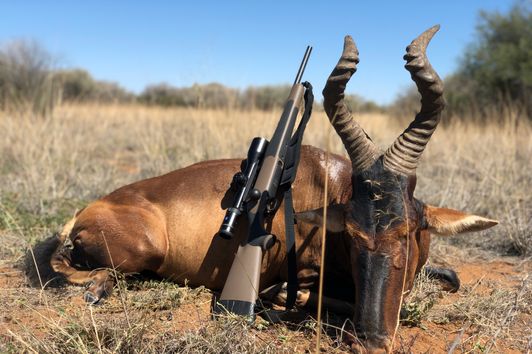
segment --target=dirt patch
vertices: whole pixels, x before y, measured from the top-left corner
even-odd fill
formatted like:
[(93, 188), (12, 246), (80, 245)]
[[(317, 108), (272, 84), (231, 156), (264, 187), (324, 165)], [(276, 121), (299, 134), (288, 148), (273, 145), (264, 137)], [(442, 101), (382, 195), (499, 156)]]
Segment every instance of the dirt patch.
[(526, 351), (530, 344), (530, 335), (529, 330), (532, 317), (528, 307), (531, 299), (528, 278), (531, 268), (531, 263), (513, 259), (488, 262), (464, 263), (455, 268), (461, 280), (461, 290), (453, 294), (447, 293), (438, 300), (420, 326), (415, 328), (401, 327), (398, 334), (400, 347), (400, 352), (443, 353), (452, 349), (457, 352), (474, 350), (482, 353), (489, 349), (494, 352), (519, 353)]
[(464, 264), (456, 268), (456, 270), (464, 284), (470, 284), (477, 283), (481, 284), (485, 281), (503, 281), (504, 284), (510, 286), (514, 286), (519, 284), (521, 275), (530, 271), (531, 266), (531, 262), (520, 261), (512, 258), (511, 261), (497, 261), (469, 264)]
[[(311, 317), (301, 323), (272, 325), (260, 320), (249, 330), (235, 318), (212, 322), (210, 312), (211, 293), (207, 290), (182, 288), (170, 283), (158, 282), (142, 282), (129, 287), (124, 283), (104, 305), (89, 307), (81, 301), (82, 288), (70, 286), (42, 291), (28, 286), (22, 271), (11, 265), (0, 266), (0, 305), (3, 309), (0, 322), (0, 352), (16, 352), (27, 350), (40, 352), (96, 350), (106, 347), (108, 352), (123, 352), (136, 348), (146, 351), (209, 352), (225, 341), (232, 343), (239, 342), (240, 350), (248, 352), (301, 352), (314, 351), (316, 323)], [(455, 268), (462, 281), (462, 289), (454, 294), (440, 293), (430, 309), (417, 327), (400, 326), (395, 340), (394, 353), (435, 353), (483, 351), (514, 353), (526, 352), (530, 339), (529, 329), (532, 318), (529, 308), (531, 295), (527, 279), (532, 263), (509, 258), (483, 263), (463, 263)], [(329, 352), (344, 352), (348, 350), (332, 330), (323, 340), (323, 349)], [(336, 334), (342, 333), (337, 327)]]

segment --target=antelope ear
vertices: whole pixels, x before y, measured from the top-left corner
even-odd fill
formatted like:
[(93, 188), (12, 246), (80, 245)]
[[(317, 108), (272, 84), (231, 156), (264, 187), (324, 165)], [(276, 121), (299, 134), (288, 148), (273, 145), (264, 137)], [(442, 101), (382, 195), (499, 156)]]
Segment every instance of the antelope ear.
[(425, 217), (428, 227), (428, 231), (434, 234), (446, 236), (454, 235), (459, 233), (479, 231), (487, 229), (498, 224), (498, 221), (464, 213), (456, 210), (425, 205), (424, 209)]
[[(344, 231), (345, 227), (345, 209), (344, 205), (338, 204), (327, 207), (326, 224), (326, 229), (331, 232), (335, 232), (335, 233)], [(298, 213), (297, 212), (295, 216), (296, 220), (318, 226), (320, 227), (323, 226), (323, 207), (318, 209)]]

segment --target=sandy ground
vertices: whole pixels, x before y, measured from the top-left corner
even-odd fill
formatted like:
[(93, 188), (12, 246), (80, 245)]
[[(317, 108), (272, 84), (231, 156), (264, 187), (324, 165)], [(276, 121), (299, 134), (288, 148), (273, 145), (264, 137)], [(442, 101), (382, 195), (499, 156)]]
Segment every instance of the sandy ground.
[[(523, 288), (532, 267), (532, 262), (509, 258), (503, 258), (496, 261), (479, 263), (464, 263), (455, 267), (462, 281), (462, 288), (458, 293), (440, 296), (426, 317), (417, 327), (400, 326), (395, 342), (394, 353), (417, 353), (480, 352), (487, 351), (505, 353), (520, 353), (529, 351), (532, 317), (529, 311), (523, 311), (516, 303), (501, 319), (499, 330), (485, 332), (485, 328), (481, 326), (483, 317), (482, 308), (458, 320), (444, 321), (436, 320), (445, 316), (446, 309), (456, 312), (455, 305), (469, 299), (479, 302), (485, 300), (490, 301), (494, 291), (509, 290), (513, 293), (530, 297), (530, 288)], [(12, 264), (4, 263), (0, 268), (0, 346), (14, 351), (18, 348), (31, 348), (37, 340), (47, 338), (55, 331), (59, 331), (72, 325), (68, 319), (84, 318), (88, 314), (92, 317), (93, 311), (81, 300), (82, 288), (70, 286), (42, 291), (28, 286), (23, 272)], [(155, 321), (150, 323), (150, 328), (174, 336), (193, 331), (211, 321), (209, 292), (204, 291), (183, 301), (179, 305), (156, 308), (152, 311)], [(287, 341), (292, 342), (294, 352), (312, 351), (315, 345), (315, 334), (304, 327), (291, 324), (282, 329), (283, 335), (279, 335), (279, 324), (274, 328), (261, 329), (256, 326), (251, 330), (255, 332), (257, 340), (286, 346)], [(104, 319), (124, 312), (120, 296), (114, 295), (107, 303), (94, 309), (94, 314)], [(327, 351), (344, 351), (346, 347), (325, 345)], [(142, 290), (130, 289), (128, 293), (130, 298)], [(143, 297), (139, 300), (153, 302), (153, 298)], [(134, 312), (129, 302), (126, 312)], [(139, 306), (151, 305), (147, 303)]]

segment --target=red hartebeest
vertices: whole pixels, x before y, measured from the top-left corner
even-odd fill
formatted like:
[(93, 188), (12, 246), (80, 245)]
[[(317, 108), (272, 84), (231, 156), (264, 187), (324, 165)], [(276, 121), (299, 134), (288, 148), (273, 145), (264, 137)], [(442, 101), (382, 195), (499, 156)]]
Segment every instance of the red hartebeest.
[[(320, 267), (320, 243), (319, 230), (322, 220), (320, 208), (323, 201), (325, 167), (329, 169), (328, 211), (327, 216), (326, 294), (348, 301), (353, 307), (355, 329), (359, 342), (352, 345), (354, 351), (376, 353), (390, 351), (403, 294), (412, 288), (414, 277), (427, 260), (431, 233), (445, 235), (482, 230), (495, 225), (497, 221), (425, 204), (414, 197), (417, 163), (439, 121), (444, 104), (442, 83), (426, 57), (426, 46), (439, 27), (433, 27), (415, 39), (407, 49), (406, 66), (422, 97), (420, 111), (410, 125), (384, 153), (379, 150), (360, 126), (355, 122), (344, 101), (344, 90), (358, 63), (358, 51), (350, 36), (346, 37), (342, 56), (330, 76), (323, 92), (325, 111), (344, 144), (350, 160), (332, 154), (326, 167), (324, 151), (311, 147), (303, 147), (298, 175), (294, 184), (294, 207), (299, 211), (296, 238), (300, 288), (315, 288)], [(224, 211), (232, 200), (232, 191), (226, 192), (228, 182), (239, 169), (240, 159), (203, 162), (157, 177), (137, 182), (119, 189), (89, 205), (68, 222), (59, 236), (60, 245), (52, 256), (51, 267), (72, 283), (87, 286), (85, 300), (95, 302), (112, 290), (112, 280), (106, 268), (112, 267), (126, 273), (150, 271), (164, 278), (215, 289), (222, 288), (240, 240), (244, 237), (242, 224), (232, 242), (216, 236)], [(280, 236), (273, 248), (265, 252), (262, 264), (261, 290), (286, 279), (285, 239)], [(271, 223), (272, 234), (283, 235), (284, 217), (281, 209)], [(433, 271), (435, 275), (444, 276), (456, 289), (458, 279), (451, 273)]]

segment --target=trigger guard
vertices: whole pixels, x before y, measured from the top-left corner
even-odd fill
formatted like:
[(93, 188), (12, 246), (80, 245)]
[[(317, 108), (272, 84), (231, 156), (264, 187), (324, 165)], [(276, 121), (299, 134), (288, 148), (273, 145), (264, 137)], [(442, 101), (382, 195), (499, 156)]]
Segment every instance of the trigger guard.
[(267, 234), (256, 238), (253, 241), (249, 242), (250, 245), (257, 246), (261, 247), (262, 251), (264, 252), (270, 249), (275, 244), (277, 240), (276, 236), (275, 236), (271, 234)]

